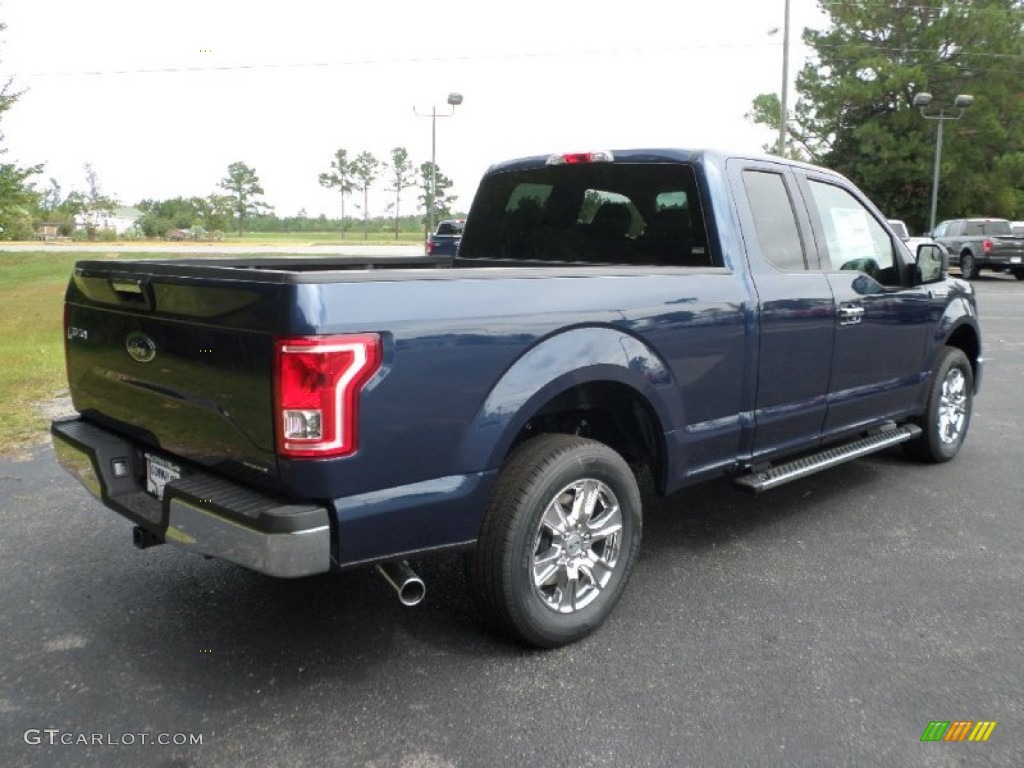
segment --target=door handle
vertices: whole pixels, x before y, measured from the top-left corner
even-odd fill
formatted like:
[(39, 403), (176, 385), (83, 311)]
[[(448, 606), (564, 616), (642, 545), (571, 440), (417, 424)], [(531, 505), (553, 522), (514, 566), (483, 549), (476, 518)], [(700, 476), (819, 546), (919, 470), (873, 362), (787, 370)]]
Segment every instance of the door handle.
[(863, 306), (851, 304), (841, 304), (839, 308), (839, 321), (840, 325), (851, 325), (858, 324), (862, 322), (865, 311)]

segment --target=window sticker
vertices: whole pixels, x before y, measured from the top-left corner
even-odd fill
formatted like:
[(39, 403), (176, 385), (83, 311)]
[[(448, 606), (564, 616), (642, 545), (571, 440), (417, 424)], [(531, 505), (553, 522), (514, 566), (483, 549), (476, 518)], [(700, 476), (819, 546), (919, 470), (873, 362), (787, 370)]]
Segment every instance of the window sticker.
[(843, 262), (853, 259), (874, 257), (876, 253), (870, 227), (870, 220), (865, 210), (861, 209), (841, 208), (834, 208), (830, 210), (833, 232), (833, 242), (829, 243), (830, 249)]

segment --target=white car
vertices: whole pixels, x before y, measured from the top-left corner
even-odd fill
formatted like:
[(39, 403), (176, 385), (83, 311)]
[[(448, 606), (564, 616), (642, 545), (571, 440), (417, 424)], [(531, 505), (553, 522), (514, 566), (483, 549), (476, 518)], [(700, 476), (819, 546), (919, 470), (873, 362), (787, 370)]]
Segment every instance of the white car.
[(918, 246), (922, 244), (931, 244), (935, 242), (929, 237), (911, 237), (908, 229), (905, 223), (901, 220), (896, 220), (888, 219), (887, 221), (895, 232), (906, 245), (911, 252), (916, 255)]

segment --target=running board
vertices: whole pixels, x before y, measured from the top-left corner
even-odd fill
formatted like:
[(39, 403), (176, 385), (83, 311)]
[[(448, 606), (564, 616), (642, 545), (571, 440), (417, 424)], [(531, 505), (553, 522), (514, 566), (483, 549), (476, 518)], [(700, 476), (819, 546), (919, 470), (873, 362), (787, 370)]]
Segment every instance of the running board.
[(922, 433), (921, 428), (913, 424), (905, 424), (901, 426), (887, 429), (863, 438), (760, 471), (739, 477), (734, 482), (748, 490), (758, 493), (806, 476), (884, 449), (890, 446), (916, 438)]

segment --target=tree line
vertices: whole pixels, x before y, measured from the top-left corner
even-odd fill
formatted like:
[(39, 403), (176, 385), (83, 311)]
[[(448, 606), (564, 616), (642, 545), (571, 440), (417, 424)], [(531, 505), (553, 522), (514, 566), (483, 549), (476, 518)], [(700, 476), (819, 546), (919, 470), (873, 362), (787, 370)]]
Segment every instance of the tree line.
[[(452, 181), (429, 161), (419, 165), (419, 179), (405, 147), (396, 147), (391, 150), (389, 161), (382, 161), (367, 151), (362, 151), (350, 160), (348, 150), (341, 148), (335, 151), (328, 171), (318, 174), (319, 185), (338, 192), (340, 199), (340, 234), (344, 238), (348, 221), (345, 210), (346, 198), (353, 193), (361, 194), (361, 202), (353, 202), (361, 214), (363, 237), (368, 238), (371, 222), (380, 219), (370, 215), (369, 194), (375, 183), (383, 178), (389, 185), (384, 190), (394, 196), (386, 205), (386, 217), (391, 223), (395, 239), (410, 222), (410, 217), (401, 215), (403, 192), (417, 186), (421, 191), (416, 201), (426, 213), (433, 206), (435, 216), (450, 217), (457, 196), (451, 194)], [(254, 169), (241, 162), (229, 165), (228, 172), (219, 185), (225, 194), (207, 199), (214, 211), (229, 212), (240, 236), (247, 226), (261, 231), (280, 231), (266, 228), (285, 221), (270, 213), (271, 207), (262, 201), (264, 190)], [(293, 220), (292, 226), (306, 226)], [(219, 197), (221, 204), (213, 205)], [(427, 223), (424, 217), (419, 223)]]
[[(362, 194), (363, 204), (354, 203), (362, 211), (364, 239), (367, 233), (369, 224), (368, 194), (372, 185), (383, 174), (390, 184), (385, 191), (392, 193), (395, 198), (386, 207), (394, 223), (394, 235), (398, 238), (402, 193), (413, 186), (421, 190), (418, 200), (420, 208), (429, 213), (432, 207), (436, 216), (442, 218), (450, 217), (457, 197), (449, 193), (453, 182), (428, 160), (419, 166), (419, 177), (417, 181), (413, 163), (404, 147), (396, 147), (391, 150), (389, 162), (382, 162), (371, 153), (364, 150), (350, 160), (348, 150), (340, 148), (336, 151), (330, 164), (330, 170), (319, 175), (319, 182), (322, 187), (338, 190), (342, 223), (346, 220), (345, 205), (346, 196), (354, 192)], [(436, 173), (436, 186), (432, 182)]]
[[(382, 162), (368, 152), (361, 152), (351, 161), (345, 149), (337, 150), (330, 164), (330, 171), (319, 174), (319, 184), (340, 193), (341, 218), (309, 217), (304, 210), (294, 217), (278, 217), (264, 200), (265, 191), (255, 169), (240, 161), (231, 163), (214, 192), (206, 196), (177, 197), (164, 200), (144, 199), (134, 205), (142, 214), (130, 235), (140, 237), (160, 237), (186, 231), (193, 237), (221, 236), (226, 231), (296, 232), (338, 231), (342, 239), (355, 223), (345, 215), (345, 199), (354, 192), (361, 194), (361, 202), (353, 203), (361, 213), (363, 238), (368, 238), (370, 231), (380, 232), (387, 228), (397, 240), (399, 232), (413, 230), (427, 221), (426, 216), (402, 215), (403, 193), (419, 185), (418, 207), (425, 211), (431, 200), (432, 166), (428, 161), (420, 166), (418, 180), (405, 147), (393, 148), (390, 162)], [(120, 204), (102, 192), (98, 176), (91, 164), (85, 163), (86, 190), (65, 193), (57, 180), (51, 177), (45, 190), (37, 191), (29, 179), (42, 171), (41, 165), (23, 169), (5, 166), (0, 169), (0, 198), (4, 203), (0, 210), (0, 239), (31, 239), (39, 225), (46, 224), (55, 227), (59, 235), (72, 236), (79, 232), (88, 239), (113, 235), (103, 230), (103, 224)], [(457, 197), (451, 194), (452, 180), (437, 170), (435, 213), (442, 217), (450, 216)], [(384, 190), (393, 194), (383, 216), (370, 215), (369, 192), (382, 175), (391, 184)]]

